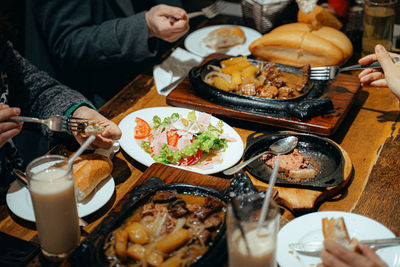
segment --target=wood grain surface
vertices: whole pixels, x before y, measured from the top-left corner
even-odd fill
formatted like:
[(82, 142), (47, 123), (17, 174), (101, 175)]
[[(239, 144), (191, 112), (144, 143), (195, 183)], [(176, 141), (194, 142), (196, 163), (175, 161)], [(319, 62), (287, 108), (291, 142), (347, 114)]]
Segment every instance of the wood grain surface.
[[(337, 78), (329, 84), (329, 88), (326, 95), (331, 99), (335, 109), (335, 113), (320, 115), (306, 121), (293, 117), (289, 119), (250, 113), (221, 106), (197, 95), (193, 89), (191, 83), (187, 77), (167, 96), (167, 103), (171, 105), (188, 108), (226, 117), (280, 127), (303, 132), (307, 132), (327, 136), (333, 135), (343, 120), (350, 108), (354, 100), (355, 95), (360, 88), (360, 84), (358, 78), (354, 76), (346, 74), (339, 74)], [(224, 58), (228, 56), (216, 53), (205, 58), (202, 64), (212, 59), (219, 58)]]

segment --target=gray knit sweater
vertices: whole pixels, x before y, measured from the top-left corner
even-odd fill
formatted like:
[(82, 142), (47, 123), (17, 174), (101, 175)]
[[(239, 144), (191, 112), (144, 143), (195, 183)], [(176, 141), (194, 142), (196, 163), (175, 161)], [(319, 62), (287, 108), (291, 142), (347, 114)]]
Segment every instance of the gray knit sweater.
[[(64, 115), (68, 111), (74, 111), (71, 109), (78, 107), (80, 103), (92, 106), (90, 102), (80, 93), (71, 89), (52, 78), (46, 73), (37, 69), (18, 53), (12, 46), (11, 42), (5, 42), (0, 40), (0, 71), (6, 73), (8, 77), (9, 96), (8, 97), (8, 105), (12, 107), (21, 107), (21, 115), (26, 116), (30, 116), (40, 118), (47, 118), (52, 115)], [(51, 132), (46, 127), (42, 127), (42, 130), (45, 135), (51, 135)]]

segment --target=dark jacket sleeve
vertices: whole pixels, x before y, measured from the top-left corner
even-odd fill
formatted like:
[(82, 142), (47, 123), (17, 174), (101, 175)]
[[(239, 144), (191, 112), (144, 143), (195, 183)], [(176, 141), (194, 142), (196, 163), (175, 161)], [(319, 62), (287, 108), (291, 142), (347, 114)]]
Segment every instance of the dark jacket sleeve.
[[(22, 115), (40, 118), (46, 118), (52, 115), (63, 115), (70, 108), (79, 103), (82, 103), (91, 106), (91, 104), (82, 94), (63, 85), (43, 71), (39, 71), (36, 67), (31, 64), (16, 51), (12, 47), (11, 43), (0, 44), (0, 64), (4, 72), (6, 72), (8, 77), (9, 92), (8, 103), (10, 107), (21, 107)], [(47, 127), (42, 127), (43, 133), (49, 134)]]
[(94, 66), (110, 62), (133, 61), (134, 59), (147, 57), (155, 55), (154, 51), (150, 51), (148, 39), (149, 34), (145, 19), (145, 13), (142, 12), (129, 17), (115, 18), (106, 20), (101, 17), (106, 18), (111, 11), (107, 1), (102, 1), (82, 0), (76, 1), (54, 0), (50, 1), (46, 0), (32, 0), (32, 11), (35, 17), (35, 22), (39, 28), (49, 48), (53, 58), (57, 60), (61, 68), (67, 67), (72, 68), (79, 67)]

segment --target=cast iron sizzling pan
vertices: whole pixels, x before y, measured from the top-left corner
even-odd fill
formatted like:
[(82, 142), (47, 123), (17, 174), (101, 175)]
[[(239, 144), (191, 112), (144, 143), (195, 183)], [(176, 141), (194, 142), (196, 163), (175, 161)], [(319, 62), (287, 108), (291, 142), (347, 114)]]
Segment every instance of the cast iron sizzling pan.
[[(132, 215), (134, 211), (150, 200), (155, 193), (161, 191), (172, 191), (177, 193), (201, 195), (206, 196), (211, 195), (227, 204), (228, 198), (218, 191), (204, 187), (186, 184), (164, 184), (161, 179), (157, 177), (152, 177), (144, 184), (136, 188), (126, 195), (123, 200), (127, 199), (123, 206), (119, 209), (117, 205), (101, 223), (81, 244), (68, 259), (72, 266), (109, 266), (109, 262), (104, 253), (104, 245), (114, 230), (124, 223), (125, 220)], [(206, 264), (209, 266), (220, 266), (226, 259), (226, 226), (225, 222), (220, 226), (218, 235), (216, 236), (206, 253), (191, 266), (202, 266)]]
[[(320, 188), (330, 187), (340, 184), (343, 180), (344, 162), (341, 150), (337, 145), (328, 139), (311, 134), (301, 133), (281, 133), (275, 134), (253, 133), (247, 138), (247, 145), (243, 157), (244, 161), (268, 149), (271, 144), (282, 138), (292, 135), (298, 137), (298, 143), (297, 148), (302, 155), (309, 161), (311, 166), (317, 170), (317, 175), (313, 180), (297, 182), (291, 181), (283, 176), (278, 175), (276, 184), (282, 186)], [(264, 182), (268, 183), (272, 170), (261, 158), (251, 163), (246, 167), (248, 171), (258, 179)]]
[[(204, 82), (205, 76), (212, 70), (207, 66), (211, 65), (220, 66), (220, 61), (225, 59), (213, 59), (200, 66), (195, 67), (190, 70), (188, 75), (194, 91), (198, 95), (219, 105), (241, 111), (259, 114), (279, 114), (283, 116), (293, 116), (304, 119), (331, 111), (333, 107), (329, 98), (321, 97), (326, 86), (326, 82), (317, 81), (309, 79), (304, 88), (304, 93), (296, 98), (286, 99), (274, 99), (245, 95), (219, 89)], [(302, 68), (278, 64), (276, 64), (278, 68), (285, 72), (294, 73), (302, 75)], [(251, 59), (247, 59), (253, 62), (257, 62), (257, 60)]]

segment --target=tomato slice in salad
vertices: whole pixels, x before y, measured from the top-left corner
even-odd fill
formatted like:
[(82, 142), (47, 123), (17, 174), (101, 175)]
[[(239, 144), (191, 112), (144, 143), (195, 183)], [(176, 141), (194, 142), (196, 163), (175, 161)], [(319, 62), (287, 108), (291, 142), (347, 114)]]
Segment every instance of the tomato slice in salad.
[(168, 145), (175, 147), (176, 147), (177, 144), (180, 137), (179, 136), (175, 130), (171, 130), (166, 132), (167, 136), (167, 141)]
[(136, 124), (135, 131), (135, 138), (138, 139), (143, 139), (149, 136), (151, 132), (151, 128), (149, 124), (144, 120), (137, 117), (135, 120)]
[(183, 166), (188, 166), (196, 164), (200, 159), (202, 155), (203, 151), (199, 149), (198, 149), (196, 154), (186, 158), (183, 158), (179, 161), (178, 165)]

